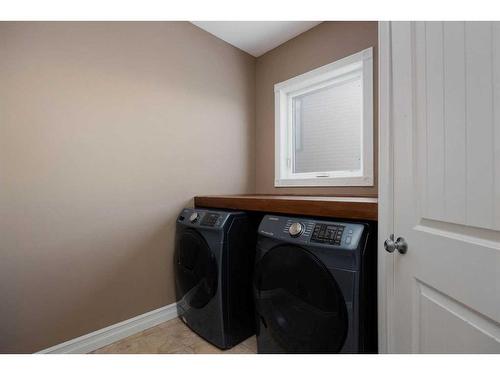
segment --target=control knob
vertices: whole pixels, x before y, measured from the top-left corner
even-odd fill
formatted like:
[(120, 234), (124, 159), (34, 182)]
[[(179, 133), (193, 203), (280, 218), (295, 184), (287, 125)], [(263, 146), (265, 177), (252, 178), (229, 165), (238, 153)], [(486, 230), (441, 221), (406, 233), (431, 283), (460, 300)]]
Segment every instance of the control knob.
[(303, 233), (304, 229), (302, 224), (298, 222), (296, 222), (291, 224), (288, 231), (291, 237), (297, 237), (301, 235)]
[(189, 220), (191, 223), (195, 223), (198, 219), (199, 218), (199, 214), (195, 212), (190, 215)]

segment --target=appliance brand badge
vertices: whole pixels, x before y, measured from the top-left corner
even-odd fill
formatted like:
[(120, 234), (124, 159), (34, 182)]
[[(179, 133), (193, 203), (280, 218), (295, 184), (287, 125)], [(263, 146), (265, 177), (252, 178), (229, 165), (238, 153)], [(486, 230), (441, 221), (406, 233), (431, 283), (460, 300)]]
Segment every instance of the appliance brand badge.
[(274, 236), (274, 233), (265, 231), (263, 230), (261, 230), (261, 233), (266, 235), (273, 236)]
[(268, 217), (268, 220), (273, 221), (279, 221), (279, 218), (277, 217)]

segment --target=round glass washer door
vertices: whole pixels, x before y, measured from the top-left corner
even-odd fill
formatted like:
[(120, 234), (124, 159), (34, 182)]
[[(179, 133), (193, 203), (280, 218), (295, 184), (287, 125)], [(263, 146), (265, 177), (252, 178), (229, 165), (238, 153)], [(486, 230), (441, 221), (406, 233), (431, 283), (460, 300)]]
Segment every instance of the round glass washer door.
[(198, 309), (202, 308), (207, 305), (217, 292), (218, 268), (215, 256), (204, 238), (195, 229), (186, 229), (181, 234), (178, 240), (174, 256), (174, 263), (176, 278), (176, 287), (183, 299), (190, 307)]
[(300, 247), (291, 245), (280, 245), (269, 250), (256, 265), (254, 277), (254, 291), (256, 308), (260, 319), (272, 341), (287, 353), (336, 353), (340, 351), (346, 339), (348, 327), (348, 317), (345, 302), (341, 291), (336, 281), (322, 262), (310, 252)]

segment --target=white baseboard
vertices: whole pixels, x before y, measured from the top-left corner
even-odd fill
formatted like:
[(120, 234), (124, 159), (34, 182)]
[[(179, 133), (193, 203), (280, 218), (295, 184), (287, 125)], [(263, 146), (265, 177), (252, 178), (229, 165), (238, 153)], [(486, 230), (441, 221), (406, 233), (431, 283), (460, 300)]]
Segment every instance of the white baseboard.
[(177, 312), (176, 303), (174, 303), (129, 319), (90, 333), (37, 352), (36, 354), (83, 354), (88, 353), (119, 340), (177, 317)]

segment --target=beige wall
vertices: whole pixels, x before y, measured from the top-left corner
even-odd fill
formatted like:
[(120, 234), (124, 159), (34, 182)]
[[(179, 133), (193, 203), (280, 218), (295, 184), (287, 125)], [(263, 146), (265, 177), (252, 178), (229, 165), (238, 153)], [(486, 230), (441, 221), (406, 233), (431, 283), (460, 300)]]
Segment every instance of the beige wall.
[(174, 221), (179, 210), (198, 194), (246, 193), (254, 191), (255, 59), (188, 23), (108, 23), (0, 23), (0, 352), (29, 352), (38, 350), (174, 302), (172, 263)]
[(267, 193), (353, 195), (376, 196), (378, 188), (274, 188), (274, 84), (371, 46), (375, 47), (375, 140), (377, 136), (377, 22), (325, 22), (256, 59), (186, 22), (130, 23), (107, 22), (101, 23), (0, 23), (0, 301), (0, 352), (33, 352), (174, 302), (172, 261), (174, 226), (177, 212), (198, 194)]
[(334, 61), (369, 47), (374, 47), (374, 150), (377, 150), (378, 126), (378, 80), (377, 49), (378, 29), (377, 22), (325, 22), (302, 34), (267, 53), (257, 59), (256, 76), (256, 192), (264, 194), (308, 194), (362, 196), (377, 196), (377, 154), (374, 155), (375, 173), (375, 183), (373, 187), (290, 188), (274, 188), (274, 84), (283, 81)]

